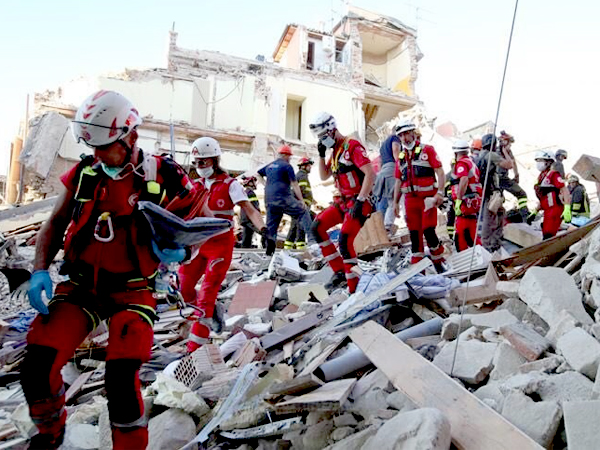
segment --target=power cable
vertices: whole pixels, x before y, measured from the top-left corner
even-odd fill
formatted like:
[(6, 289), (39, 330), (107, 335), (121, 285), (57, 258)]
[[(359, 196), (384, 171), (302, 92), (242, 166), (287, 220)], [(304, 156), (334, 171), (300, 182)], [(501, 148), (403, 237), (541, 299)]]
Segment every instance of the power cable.
[[(493, 126), (492, 134), (494, 137), (493, 145), (495, 142), (496, 131), (500, 110), (510, 53), (519, 0), (515, 0), (515, 4), (508, 43), (499, 95), (498, 100), (495, 119)], [(459, 344), (465, 307), (472, 271), (475, 254), (475, 247), (471, 247), (471, 255), (467, 277), (465, 292), (462, 300), (458, 330), (450, 372), (450, 376), (453, 375)], [(487, 157), (486, 171), (483, 186), (485, 195), (485, 188), (487, 185), (489, 175), (492, 152), (492, 145)], [(479, 235), (479, 224), (483, 214), (481, 210), (477, 217), (476, 228), (476, 236)], [(489, 202), (482, 202), (482, 208), (489, 206)]]

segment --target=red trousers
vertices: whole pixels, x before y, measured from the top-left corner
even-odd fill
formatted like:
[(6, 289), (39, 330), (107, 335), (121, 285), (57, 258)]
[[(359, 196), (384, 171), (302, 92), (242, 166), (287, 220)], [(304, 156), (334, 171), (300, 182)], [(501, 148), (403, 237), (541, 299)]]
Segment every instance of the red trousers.
[(462, 251), (474, 246), (475, 243), (481, 243), (477, 235), (477, 216), (456, 216), (456, 225), (455, 238), (456, 248), (458, 251)]
[(425, 198), (410, 194), (405, 194), (405, 200), (406, 222), (410, 233), (413, 255), (411, 261), (412, 265), (418, 262), (425, 256), (423, 240), (424, 234), (430, 249), (431, 258), (434, 263), (440, 263), (444, 261), (442, 254), (444, 250), (435, 233), (435, 229), (437, 225), (437, 208), (433, 207), (425, 211)]
[[(363, 224), (372, 211), (372, 206), (368, 201), (364, 203), (361, 217), (354, 218), (350, 216), (349, 212), (354, 205), (354, 199), (335, 197), (333, 205), (318, 214), (313, 223), (313, 232), (319, 244), (324, 258), (329, 264), (334, 273), (345, 273), (350, 293), (355, 293), (360, 276), (351, 270), (357, 263), (356, 252), (354, 248), (354, 241)], [(327, 230), (340, 223), (342, 224), (339, 242), (339, 253), (329, 237)]]
[(63, 282), (57, 286), (54, 300), (49, 307), (49, 316), (38, 315), (33, 322), (27, 335), (28, 353), (22, 366), (21, 375), (23, 389), (28, 402), (32, 419), (42, 434), (57, 435), (64, 431), (66, 417), (64, 391), (61, 369), (72, 357), (76, 349), (100, 320), (110, 317), (108, 346), (106, 352), (106, 386), (110, 419), (113, 426), (113, 449), (145, 449), (148, 441), (138, 375), (138, 370), (142, 363), (149, 360), (153, 341), (153, 327), (140, 313), (125, 309), (129, 305), (144, 305), (154, 309), (155, 301), (150, 290), (143, 290), (114, 293), (101, 296), (93, 294), (69, 282)]
[[(190, 352), (195, 350), (208, 341), (210, 330), (210, 319), (213, 315), (218, 294), (222, 283), (225, 278), (231, 263), (235, 239), (233, 231), (228, 232), (211, 238), (201, 246), (198, 255), (189, 263), (181, 266), (179, 273), (182, 294), (186, 303), (194, 304), (203, 311), (196, 313), (197, 319), (192, 326), (187, 347)], [(204, 277), (198, 294), (195, 288), (198, 281), (204, 273)]]
[(546, 239), (555, 236), (562, 222), (562, 214), (564, 209), (564, 205), (556, 205), (544, 210), (544, 216), (542, 226), (543, 238)]

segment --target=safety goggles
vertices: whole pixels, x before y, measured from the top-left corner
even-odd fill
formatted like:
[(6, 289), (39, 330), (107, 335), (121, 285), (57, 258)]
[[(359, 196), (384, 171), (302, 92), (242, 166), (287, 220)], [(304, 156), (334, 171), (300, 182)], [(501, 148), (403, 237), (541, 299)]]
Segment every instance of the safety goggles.
[[(114, 140), (117, 141), (119, 140), (129, 132), (130, 128), (127, 126), (119, 127), (107, 126), (80, 121), (72, 121), (72, 123), (87, 126), (92, 126), (100, 128), (112, 130), (116, 132), (121, 131), (121, 134)], [(101, 149), (106, 148), (113, 143), (103, 145), (94, 145), (88, 142), (86, 138), (82, 136), (78, 136), (77, 143), (83, 143), (89, 147)]]
[(205, 158), (201, 159), (194, 159), (192, 163), (194, 167), (198, 167), (200, 168), (209, 166), (212, 158)]

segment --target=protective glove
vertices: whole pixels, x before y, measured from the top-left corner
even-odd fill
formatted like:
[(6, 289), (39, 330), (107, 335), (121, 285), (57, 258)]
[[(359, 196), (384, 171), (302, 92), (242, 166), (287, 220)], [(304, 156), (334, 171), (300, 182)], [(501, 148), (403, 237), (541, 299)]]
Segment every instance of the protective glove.
[(363, 216), (362, 212), (364, 201), (357, 198), (355, 201), (353, 206), (350, 211), (350, 216), (353, 218), (359, 218)]
[(325, 158), (327, 147), (320, 142), (319, 142), (317, 146), (318, 151), (319, 155), (321, 158)]
[(462, 203), (462, 199), (456, 199), (454, 206), (454, 208), (455, 216), (459, 216), (462, 214), (461, 207)]
[(535, 219), (537, 215), (537, 211), (533, 211), (526, 219), (527, 224), (530, 225), (532, 224)]
[(53, 284), (51, 279), (47, 270), (38, 270), (32, 273), (29, 283), (29, 287), (28, 291), (29, 301), (32, 307), (42, 314), (47, 315), (49, 312), (47, 305), (42, 299), (42, 291), (45, 291), (47, 299), (51, 299), (53, 295)]
[(160, 261), (166, 264), (172, 263), (179, 262), (183, 261), (186, 257), (187, 252), (186, 252), (185, 248), (180, 248), (172, 249), (166, 248), (161, 250), (156, 243), (157, 242), (152, 241), (152, 247), (155, 254)]
[(572, 215), (571, 206), (570, 204), (565, 204), (564, 207), (563, 214), (562, 212), (562, 217), (565, 223), (570, 223), (572, 219)]

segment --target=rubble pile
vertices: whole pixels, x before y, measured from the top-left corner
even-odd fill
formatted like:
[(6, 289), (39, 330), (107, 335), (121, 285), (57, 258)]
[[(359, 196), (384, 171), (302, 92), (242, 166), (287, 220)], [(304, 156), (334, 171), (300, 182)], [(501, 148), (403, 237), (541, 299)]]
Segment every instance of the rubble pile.
[[(332, 272), (322, 258), (307, 251), (279, 251), (270, 259), (260, 250), (234, 250), (234, 260), (220, 291), (210, 343), (187, 355), (185, 345), (194, 308), (179, 308), (170, 296), (160, 298), (152, 357), (140, 370), (152, 449), (201, 448), (240, 449), (380, 449), (517, 448), (594, 448), (600, 399), (600, 230), (595, 219), (590, 225), (523, 249), (510, 256), (491, 255), (480, 247), (449, 256), (449, 271), (438, 276), (428, 259), (410, 266), (410, 252), (399, 238), (374, 246), (367, 243), (359, 261), (361, 276), (357, 294), (348, 295), (344, 288), (326, 289)], [(111, 436), (104, 387), (104, 351), (109, 337), (105, 325), (92, 332), (63, 371), (68, 409), (67, 434), (62, 448), (75, 449), (111, 448)], [(0, 441), (1, 448), (20, 448), (35, 431), (19, 383), (19, 366), (24, 354), (26, 330), (34, 315), (21, 291), (3, 286), (0, 323)], [(5, 237), (1, 249), (3, 266), (27, 268), (33, 258), (31, 241)], [(59, 282), (58, 260), (50, 270), (54, 282)]]

